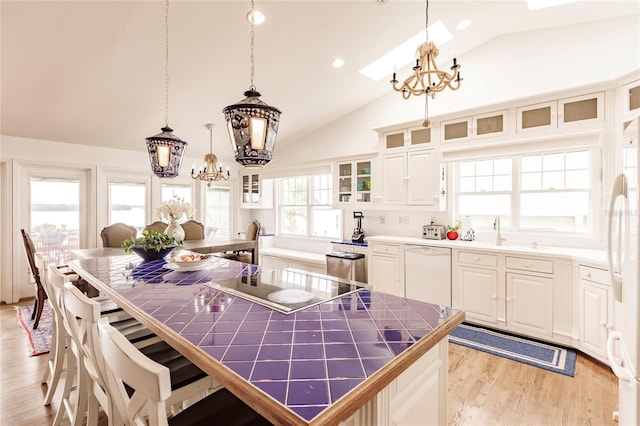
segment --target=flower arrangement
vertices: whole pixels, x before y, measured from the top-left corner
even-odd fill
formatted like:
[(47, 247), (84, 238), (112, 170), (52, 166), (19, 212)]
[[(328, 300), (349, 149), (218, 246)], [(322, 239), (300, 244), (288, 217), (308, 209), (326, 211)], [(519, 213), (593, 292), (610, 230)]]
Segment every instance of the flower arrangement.
[(184, 219), (192, 219), (196, 211), (190, 203), (185, 203), (183, 199), (175, 195), (171, 200), (162, 203), (160, 207), (158, 208), (157, 213), (160, 219), (166, 222), (177, 221)]
[(462, 228), (462, 224), (460, 220), (457, 220), (455, 225), (449, 225), (447, 226), (447, 230), (450, 232), (456, 232)]

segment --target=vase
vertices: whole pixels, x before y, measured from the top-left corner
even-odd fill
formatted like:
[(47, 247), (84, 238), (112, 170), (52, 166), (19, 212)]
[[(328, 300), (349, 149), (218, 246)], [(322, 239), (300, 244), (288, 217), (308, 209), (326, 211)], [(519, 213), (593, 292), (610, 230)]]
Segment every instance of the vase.
[(458, 237), (458, 233), (455, 231), (448, 231), (446, 235), (449, 240), (456, 240)]
[(185, 237), (185, 232), (183, 228), (177, 219), (172, 219), (167, 227), (164, 232), (167, 235), (174, 238), (178, 241), (183, 241)]

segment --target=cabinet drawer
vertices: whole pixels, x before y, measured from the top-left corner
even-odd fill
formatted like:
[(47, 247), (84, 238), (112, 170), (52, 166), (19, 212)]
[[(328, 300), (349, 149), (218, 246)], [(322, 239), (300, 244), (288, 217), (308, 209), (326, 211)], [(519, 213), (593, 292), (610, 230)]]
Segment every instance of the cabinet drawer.
[(525, 258), (507, 256), (505, 260), (505, 265), (507, 269), (514, 269), (545, 273), (553, 274), (553, 262), (549, 260), (545, 260)]
[(609, 272), (606, 270), (587, 266), (581, 265), (579, 267), (579, 278), (581, 279), (590, 281), (606, 285), (610, 285), (610, 279)]
[(488, 266), (495, 267), (497, 266), (497, 255), (487, 254), (486, 253), (468, 252), (462, 251), (458, 253), (458, 262), (467, 264), (476, 265)]
[(401, 248), (399, 245), (389, 244), (374, 243), (371, 247), (373, 253), (393, 255), (399, 255), (401, 252)]

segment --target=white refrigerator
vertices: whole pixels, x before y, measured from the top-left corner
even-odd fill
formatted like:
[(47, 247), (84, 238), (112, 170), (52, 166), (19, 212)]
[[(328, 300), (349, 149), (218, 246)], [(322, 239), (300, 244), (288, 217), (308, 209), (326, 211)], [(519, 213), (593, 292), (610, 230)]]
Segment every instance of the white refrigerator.
[(613, 415), (618, 417), (619, 425), (640, 425), (640, 335), (639, 328), (640, 319), (639, 306), (640, 294), (638, 282), (640, 265), (638, 258), (640, 249), (638, 189), (640, 185), (638, 174), (639, 152), (637, 148), (640, 133), (640, 119), (636, 119), (625, 130), (625, 162), (624, 173), (618, 175), (612, 188), (608, 212), (608, 258), (613, 290), (616, 301), (616, 314), (617, 322), (614, 330), (609, 336), (607, 344), (607, 355), (613, 370), (619, 380), (619, 393), (618, 412)]

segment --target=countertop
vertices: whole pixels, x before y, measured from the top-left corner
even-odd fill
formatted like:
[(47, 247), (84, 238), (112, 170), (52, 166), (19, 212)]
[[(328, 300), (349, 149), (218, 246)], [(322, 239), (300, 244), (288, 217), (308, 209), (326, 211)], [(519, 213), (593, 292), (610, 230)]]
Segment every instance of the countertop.
[(208, 269), (191, 272), (177, 272), (165, 269), (163, 260), (142, 264), (136, 255), (74, 260), (69, 264), (80, 276), (109, 296), (221, 383), (275, 423), (307, 425), (335, 424), (349, 417), (365, 401), (373, 397), (415, 361), (425, 354), (464, 319), (464, 313), (455, 309), (407, 299), (364, 289), (288, 315), (283, 314), (212, 287), (206, 283), (255, 273), (259, 267), (216, 257)]
[(532, 246), (518, 245), (511, 245), (507, 243), (499, 247), (493, 243), (477, 241), (449, 240), (434, 240), (411, 237), (385, 236), (369, 236), (367, 239), (369, 244), (376, 242), (381, 242), (422, 245), (463, 249), (486, 251), (507, 254), (512, 254), (547, 257), (564, 258), (579, 262), (585, 262), (598, 265), (607, 268), (607, 255), (605, 250), (584, 249), (546, 246), (538, 246), (535, 250)]

